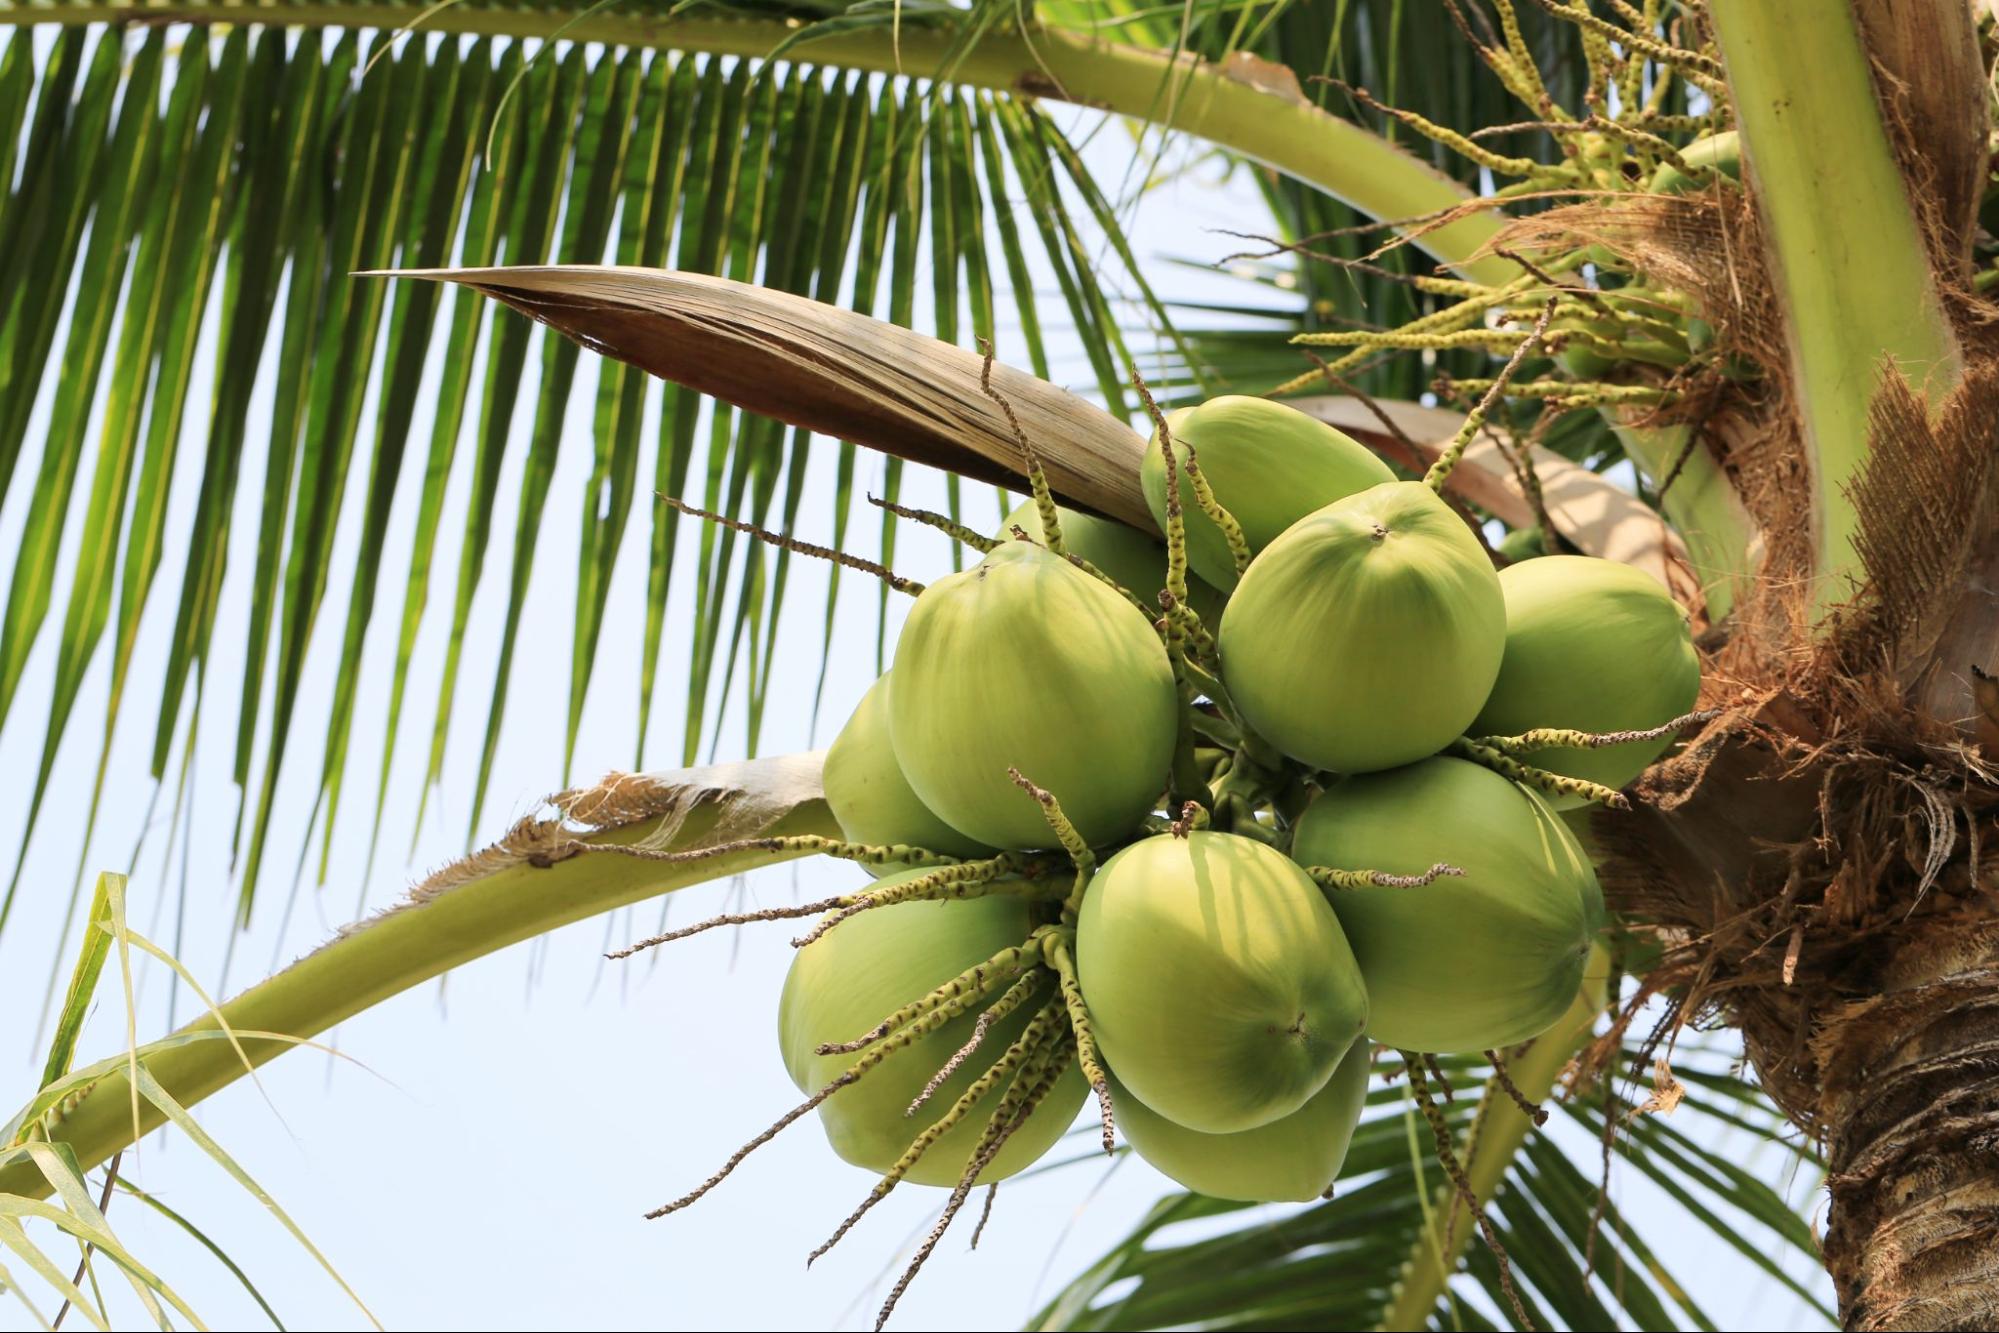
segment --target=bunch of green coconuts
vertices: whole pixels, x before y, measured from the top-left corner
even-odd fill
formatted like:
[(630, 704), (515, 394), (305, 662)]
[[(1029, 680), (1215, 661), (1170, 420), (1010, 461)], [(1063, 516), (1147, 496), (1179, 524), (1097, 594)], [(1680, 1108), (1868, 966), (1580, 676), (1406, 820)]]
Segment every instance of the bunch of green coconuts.
[(902, 628), (892, 669), (869, 690), (825, 757), (824, 790), (846, 840), (818, 847), (874, 871), (870, 887), (776, 915), (818, 915), (796, 955), (781, 998), (780, 1049), (792, 1078), (814, 1107), (837, 1154), (883, 1178), (838, 1234), (901, 1180), (955, 1188), (950, 1213), (971, 1187), (1023, 1171), (1065, 1134), (1094, 1087), (1109, 1149), (1114, 1125), (1141, 1157), (1190, 1190), (1241, 1201), (1310, 1200), (1330, 1190), (1361, 1112), (1373, 1045), (1426, 1054), (1504, 1049), (1545, 1031), (1573, 1001), (1604, 912), (1596, 877), (1563, 812), (1613, 795), (1672, 743), (1663, 728), (1695, 704), (1700, 669), (1683, 610), (1647, 575), (1600, 559), (1550, 555), (1498, 570), (1467, 522), (1425, 481), (1405, 481), (1349, 436), (1271, 400), (1228, 396), (1166, 416), (1146, 455), (1141, 483), (1167, 541), (1054, 503), (1043, 487), (987, 541), (979, 564), (925, 587)]

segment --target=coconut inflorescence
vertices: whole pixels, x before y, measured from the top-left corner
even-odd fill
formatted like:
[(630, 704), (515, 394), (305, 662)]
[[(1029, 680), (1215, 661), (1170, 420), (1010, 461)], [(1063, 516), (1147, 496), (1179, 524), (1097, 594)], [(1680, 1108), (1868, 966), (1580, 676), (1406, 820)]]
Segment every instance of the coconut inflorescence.
[(1682, 612), (1647, 576), (1599, 560), (1553, 555), (1494, 572), (1495, 558), (1440, 492), (1478, 417), (1422, 480), (1401, 480), (1354, 441), (1285, 406), (1234, 397), (1158, 415), (1141, 482), (1167, 540), (1056, 503), (1025, 446), (1034, 498), (1008, 513), (991, 539), (935, 514), (897, 508), (976, 549), (978, 564), (917, 589), (890, 670), (866, 692), (825, 758), (825, 792), (844, 839), (778, 836), (753, 845), (851, 860), (879, 877), (813, 902), (721, 917), (658, 938), (676, 938), (718, 924), (791, 917), (803, 925), (779, 1007), (780, 1055), (805, 1099), (666, 1213), (701, 1197), (773, 1132), (815, 1111), (837, 1155), (881, 1177), (828, 1247), (900, 1183), (950, 1188), (942, 1220), (916, 1253), (919, 1265), (975, 1187), (1017, 1174), (1045, 1155), (1093, 1094), (1106, 1150), (1120, 1129), (1136, 1152), (1186, 1188), (1238, 1201), (1308, 1200), (1334, 1186), (1381, 1046), (1414, 1070), (1435, 1053), (1500, 1053), (1549, 1029), (1574, 1002), (1605, 911), (1590, 859), (1572, 829), (1585, 802), (1622, 806), (1621, 788), (1664, 751), (1699, 691), (1699, 666)]

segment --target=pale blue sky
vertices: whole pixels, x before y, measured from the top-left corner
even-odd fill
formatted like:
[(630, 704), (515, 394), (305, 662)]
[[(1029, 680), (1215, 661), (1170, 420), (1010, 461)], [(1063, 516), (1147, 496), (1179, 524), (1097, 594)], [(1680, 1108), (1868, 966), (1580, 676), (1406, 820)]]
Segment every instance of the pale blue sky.
[[(367, 1068), (295, 1053), (203, 1105), (203, 1122), (288, 1208), (390, 1327), (868, 1327), (883, 1282), (931, 1220), (940, 1192), (904, 1187), (808, 1274), (802, 1258), (865, 1191), (872, 1178), (837, 1161), (810, 1122), (784, 1133), (695, 1210), (653, 1223), (639, 1214), (687, 1188), (796, 1098), (775, 1052), (775, 1012), (788, 932), (714, 933), (625, 964), (603, 964), (600, 947), (648, 933), (658, 911), (651, 906), (507, 950), (379, 1007), (337, 1032), (338, 1047)], [(359, 511), (347, 506), (279, 803), (273, 854), (251, 930), (237, 945), (232, 990), (319, 942), (364, 900), (379, 908), (424, 870), (461, 852), (500, 623), (527, 417), (521, 418), (506, 468), (444, 775), (409, 865), (403, 867), (442, 649), (472, 451), (459, 452), (427, 624), (420, 640), (380, 862), (369, 880), (362, 864), (418, 480), (407, 476), (393, 518), (349, 761), (350, 787), (325, 888), (303, 885), (287, 929), (280, 929), (289, 872), (318, 771), (317, 711), (329, 694)], [(900, 1327), (1012, 1328), (1171, 1188), (1141, 1162), (1088, 1163), (1005, 1186), (979, 1254), (949, 1240), (902, 1303)], [(577, 507), (587, 470), (594, 368), (586, 355), (556, 475), (483, 830), (488, 837), (560, 784)], [(27, 1097), (40, 1061), (34, 1022), (79, 847), (109, 672), (100, 652), (55, 774), (56, 795), (30, 854), (22, 901), (0, 945), (0, 1107)], [(234, 802), (228, 769), (255, 531), (253, 511), (239, 508), (213, 666), (218, 684), (197, 745), (184, 960), (205, 980), (220, 975)], [(223, 1242), (294, 1327), (356, 1327), (360, 1316), (273, 1221), (185, 1142), (154, 1136), (125, 1169)], [(153, 792), (145, 767), (173, 599), (160, 592), (148, 609), (89, 868), (124, 868), (145, 833), (131, 888), (134, 924), (169, 943), (179, 865), (163, 868), (169, 791), (150, 830), (140, 824)], [(580, 778), (630, 764), (648, 521), (635, 514), (618, 572), (574, 769)], [(1241, 247), (1213, 229), (1241, 226), (1262, 208), (1247, 180), (1217, 182), (1211, 169), (1155, 194), (1139, 214), (1138, 253), (1214, 259)], [(762, 748), (805, 748), (824, 587), (820, 569), (795, 564)], [(117, 1227), (217, 1327), (258, 1326), (256, 1308), (206, 1255), (128, 1200), (113, 1206)], [(1652, 1232), (1670, 1266), (1709, 1286), (1705, 1304), (1725, 1326), (1800, 1326), (1799, 1305), (1712, 1243)], [(54, 667), (53, 634), (44, 634), (0, 741), (9, 848), (16, 845)], [(850, 581), (836, 629), (820, 745), (872, 680), (873, 590)], [(677, 577), (649, 765), (677, 760), (691, 559)], [(755, 904), (822, 895), (860, 877), (852, 867), (815, 861), (756, 873), (738, 891)], [(183, 447), (161, 581), (178, 577), (198, 478), (199, 448)], [(1158, 263), (1155, 277), (1170, 295), (1213, 300), (1259, 299), (1237, 280)], [(918, 579), (947, 567), (941, 538), (906, 528), (897, 565)], [(1087, 154), (1107, 186), (1124, 179), (1131, 141), (1114, 127), (1090, 138)], [(802, 535), (826, 538), (832, 449), (816, 453)], [(116, 1049), (123, 1016), (107, 988), (84, 1041), (87, 1057)], [(268, 384), (254, 411), (242, 498), (258, 499)], [(720, 909), (738, 890), (717, 884), (686, 892), (671, 907), (683, 921)], [(165, 1031), (164, 977), (143, 978), (141, 1035)], [(28, 487), (18, 483), (0, 511), (0, 551), (19, 540)], [(1081, 390), (1089, 375), (1072, 336), (1054, 341), (1057, 375)], [(967, 488), (974, 522), (997, 520), (990, 491)], [(1024, 363), (1024, 352), (1002, 307), (1002, 353)], [(207, 369), (197, 374), (189, 421), (205, 420)], [(921, 476), (904, 498), (937, 503), (942, 486)], [(0, 1328), (25, 1327), (19, 1306), (0, 1302)], [(1625, 1175), (1619, 1197), (1640, 1205), (1650, 1196)], [(722, 751), (740, 748), (740, 718), (732, 714)], [(38, 416), (21, 468), (32, 469), (41, 434)], [(863, 455), (862, 485), (875, 484), (881, 460)]]

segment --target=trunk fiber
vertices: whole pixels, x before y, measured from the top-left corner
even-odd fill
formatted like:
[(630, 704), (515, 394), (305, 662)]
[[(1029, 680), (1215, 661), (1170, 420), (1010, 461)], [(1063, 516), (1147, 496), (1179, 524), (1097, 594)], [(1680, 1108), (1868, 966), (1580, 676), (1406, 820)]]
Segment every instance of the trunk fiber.
[(1898, 976), (1880, 996), (1851, 1004), (1827, 1017), (1818, 1038), (1831, 1211), (1823, 1245), (1845, 1327), (1857, 1330), (1999, 1328), (1999, 929), (1971, 930), (1953, 946), (1922, 950), (1919, 957), (1898, 960)]

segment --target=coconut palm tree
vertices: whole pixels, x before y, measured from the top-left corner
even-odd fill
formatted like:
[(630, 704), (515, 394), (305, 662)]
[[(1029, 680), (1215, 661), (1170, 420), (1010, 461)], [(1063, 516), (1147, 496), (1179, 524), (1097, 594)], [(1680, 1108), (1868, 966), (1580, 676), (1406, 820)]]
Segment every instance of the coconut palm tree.
[[(1044, 1327), (1703, 1324), (1700, 1300), (1536, 1122), (1546, 1099), (1707, 1226), (1776, 1272), (1771, 1247), (1818, 1251), (1848, 1327), (1990, 1327), (1999, 1322), (1990, 1022), (1999, 948), (1979, 846), (1991, 823), (1999, 708), (1988, 306), (1988, 29), (1962, 0), (1562, 0), (1337, 4), (630, 5), (529, 8), (70, 2), (0, 6), (0, 154), (13, 188), (0, 219), (0, 485), (11, 486), (32, 418), (47, 423), (0, 637), (0, 719), (53, 607), (62, 538), (80, 523), (34, 809), (116, 601), (109, 744), (139, 618), (153, 594), (202, 313), (219, 290), (213, 406), (152, 769), (168, 780), (186, 700), (199, 715), (253, 393), (271, 401), (251, 624), (236, 736), (247, 917), (271, 835), (270, 798), (291, 740), (340, 513), (360, 505), (363, 532), (319, 780), (327, 836), (339, 812), (354, 689), (429, 345), (444, 344), (388, 726), (397, 729), (459, 437), (475, 422), (474, 481), (428, 764), (435, 779), (489, 539), (509, 419), (534, 404), (477, 809), (482, 805), (570, 389), (584, 348), (607, 357), (583, 518), (568, 723), (573, 738), (638, 477), (648, 373), (666, 382), (651, 485), (676, 501), (653, 512), (644, 681), (657, 673), (675, 545), (708, 395), (705, 509), (753, 529), (794, 526), (811, 437), (843, 442), (834, 529), (844, 543), (856, 445), (1018, 489), (1028, 464), (967, 343), (992, 334), (1002, 289), (1019, 308), (1026, 371), (992, 372), (1059, 498), (1148, 530), (1119, 312), (1084, 234), (1093, 227), (1172, 350), (1146, 364), (1159, 393), (1280, 392), (1407, 467), (1466, 448), (1452, 491), (1476, 520), (1654, 572), (1698, 620), (1707, 673), (1701, 729), (1591, 825), (1592, 849), (1618, 920), (1601, 972), (1558, 1027), (1502, 1061), (1400, 1070), (1356, 1142), (1357, 1189), (1297, 1214), (1169, 1232), (1234, 1206), (1174, 1198), (1041, 1314)], [(474, 956), (614, 907), (803, 852), (790, 835), (836, 835), (809, 755), (574, 788), (382, 914), (138, 1056), (72, 1070), (69, 1029), (0, 1163), (0, 1195), (26, 1205), (57, 1192), (77, 1234), (103, 1245), (81, 1175), (240, 1074), (252, 1062)], [(1255, 164), (1270, 210), (1268, 248), (1312, 299), (1284, 337), (1202, 328), (1151, 298), (1107, 191), (1041, 108), (1052, 100), (1093, 106)], [(728, 529), (702, 537), (685, 762), (732, 684), (746, 692), (753, 747), (789, 550), (752, 550)], [(1820, 1242), (1766, 1181), (1652, 1113), (1678, 1106), (1767, 1138), (1788, 1121), (1826, 1166), (1831, 1224)], [(1101, 407), (1051, 387), (1028, 245), (1036, 242), (1090, 355)], [(1675, 1040), (1693, 1025), (1738, 1032), (1754, 1081)], [(557, 329), (528, 375), (529, 326), (500, 305)], [(1442, 1169), (1408, 1154), (1419, 1108)], [(935, 339), (909, 329), (926, 285)], [(348, 495), (365, 426), (369, 482)], [(1628, 462), (1636, 500), (1600, 476)], [(1483, 1094), (1438, 1101), (1434, 1077)]]

